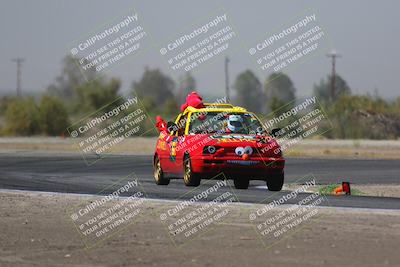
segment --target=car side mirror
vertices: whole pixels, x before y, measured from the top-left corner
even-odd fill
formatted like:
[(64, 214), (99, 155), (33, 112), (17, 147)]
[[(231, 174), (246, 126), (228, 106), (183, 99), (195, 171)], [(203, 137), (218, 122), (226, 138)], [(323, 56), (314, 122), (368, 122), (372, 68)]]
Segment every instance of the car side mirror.
[(177, 125), (174, 122), (170, 121), (167, 124), (167, 129), (168, 133), (172, 134), (171, 135), (175, 134), (175, 133), (178, 129)]
[(281, 133), (281, 128), (275, 128), (271, 130), (271, 136), (275, 137), (279, 137), (279, 136)]

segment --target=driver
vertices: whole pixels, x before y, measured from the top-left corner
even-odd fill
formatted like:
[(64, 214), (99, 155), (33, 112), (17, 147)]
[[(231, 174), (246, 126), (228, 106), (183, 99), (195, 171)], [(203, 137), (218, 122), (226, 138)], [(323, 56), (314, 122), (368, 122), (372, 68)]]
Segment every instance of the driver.
[(244, 129), (243, 122), (243, 118), (239, 115), (229, 115), (227, 122), (227, 123), (226, 133), (243, 133)]

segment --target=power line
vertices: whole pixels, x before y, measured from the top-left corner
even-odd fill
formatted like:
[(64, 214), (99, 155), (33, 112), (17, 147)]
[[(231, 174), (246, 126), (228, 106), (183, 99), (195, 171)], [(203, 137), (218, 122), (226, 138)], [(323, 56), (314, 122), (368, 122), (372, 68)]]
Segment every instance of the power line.
[(15, 59), (11, 59), (11, 61), (16, 63), (16, 89), (17, 97), (21, 97), (21, 80), (22, 72), (21, 74), (22, 64), (25, 60), (24, 58), (13, 58)]
[(331, 82), (331, 88), (330, 92), (331, 100), (332, 102), (334, 100), (335, 92), (335, 86), (336, 72), (335, 68), (336, 62), (336, 58), (338, 58), (342, 56), (338, 54), (337, 53), (334, 49), (331, 52), (325, 56), (332, 58), (332, 65)]
[(230, 94), (229, 81), (228, 68), (229, 58), (227, 57), (225, 57), (225, 86), (226, 102), (229, 103), (230, 103)]

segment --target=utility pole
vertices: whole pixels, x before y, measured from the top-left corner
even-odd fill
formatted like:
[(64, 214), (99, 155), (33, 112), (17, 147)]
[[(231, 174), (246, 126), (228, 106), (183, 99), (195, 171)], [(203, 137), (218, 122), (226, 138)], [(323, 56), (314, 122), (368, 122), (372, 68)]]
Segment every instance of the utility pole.
[(17, 97), (21, 97), (21, 73), (22, 63), (26, 60), (22, 58), (15, 58), (11, 61), (16, 63), (16, 87)]
[(335, 94), (335, 86), (336, 72), (335, 68), (336, 62), (336, 58), (338, 58), (342, 56), (338, 54), (337, 53), (335, 50), (333, 50), (328, 54), (326, 56), (332, 59), (332, 65), (331, 82), (331, 88), (330, 93), (331, 101), (333, 102)]
[(226, 95), (226, 103), (230, 103), (229, 81), (228, 68), (229, 58), (227, 57), (225, 57), (225, 85), (226, 93), (225, 91)]

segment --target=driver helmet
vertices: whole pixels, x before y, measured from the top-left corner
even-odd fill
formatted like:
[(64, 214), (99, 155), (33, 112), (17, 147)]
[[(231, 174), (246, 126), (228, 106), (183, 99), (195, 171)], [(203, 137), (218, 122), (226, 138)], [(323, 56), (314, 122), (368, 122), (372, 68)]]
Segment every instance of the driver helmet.
[(232, 132), (240, 132), (243, 128), (243, 118), (239, 115), (229, 115), (228, 120), (228, 129)]

